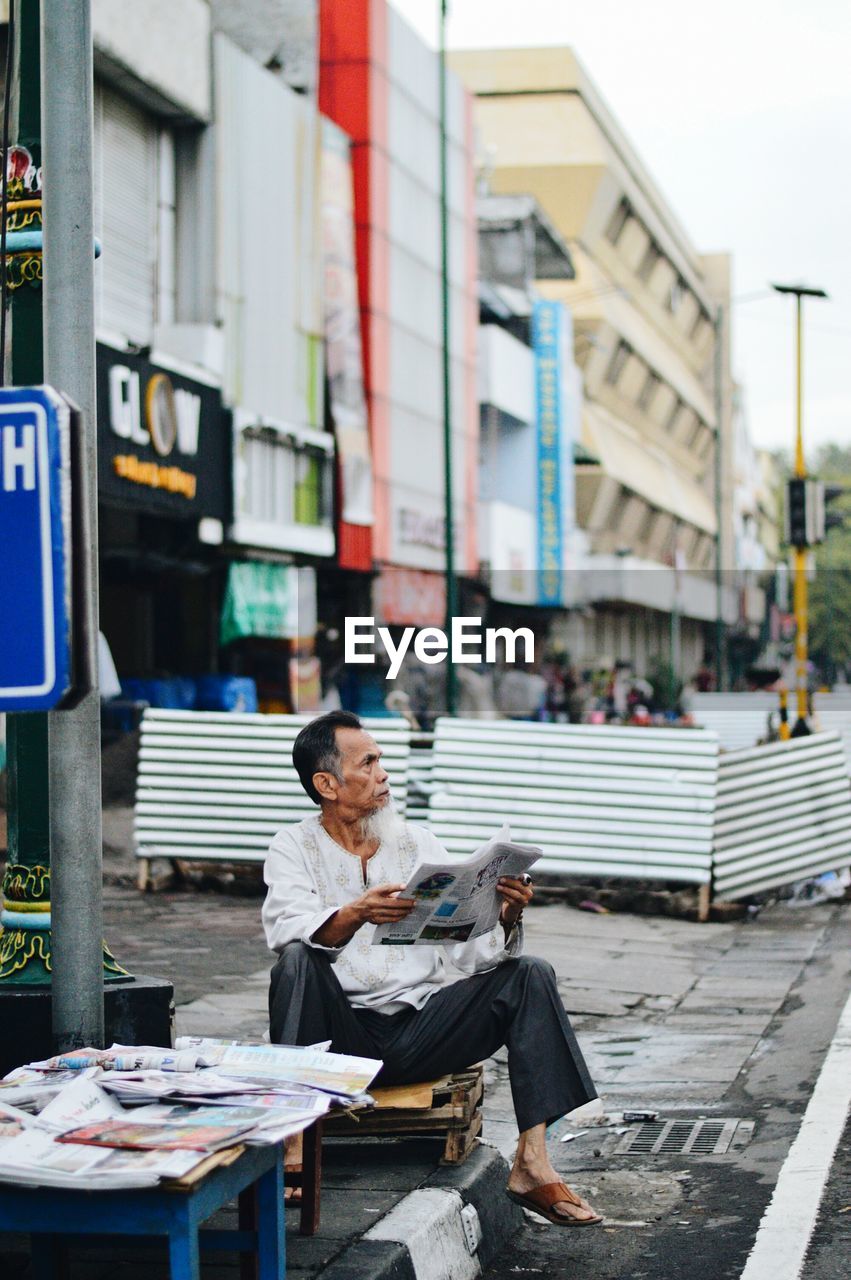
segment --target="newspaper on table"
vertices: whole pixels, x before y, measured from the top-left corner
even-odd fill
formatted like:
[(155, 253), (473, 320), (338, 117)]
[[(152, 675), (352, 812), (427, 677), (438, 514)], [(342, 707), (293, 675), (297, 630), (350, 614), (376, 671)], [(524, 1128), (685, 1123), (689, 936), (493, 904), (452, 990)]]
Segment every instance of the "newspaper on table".
[(110, 1119), (71, 1129), (58, 1135), (56, 1139), (58, 1143), (136, 1150), (194, 1150), (213, 1152), (229, 1146), (237, 1145), (252, 1128), (250, 1123), (230, 1125), (212, 1125), (160, 1122), (138, 1123), (134, 1120)]
[(27, 1067), (16, 1069), (8, 1074), (0, 1083), (0, 1102), (39, 1110), (53, 1097), (62, 1090), (70, 1080), (80, 1079), (82, 1075), (91, 1077), (101, 1074), (97, 1068), (84, 1071), (57, 1071), (45, 1072)]
[(4, 1141), (16, 1136), (25, 1129), (34, 1125), (35, 1121), (32, 1115), (8, 1104), (0, 1102), (0, 1147)]
[(496, 890), (497, 881), (504, 876), (519, 877), (543, 855), (540, 848), (511, 842), (509, 828), (505, 824), (497, 834), (463, 863), (423, 864), (418, 867), (399, 896), (414, 899), (415, 905), (408, 916), (397, 922), (377, 925), (372, 938), (373, 945), (452, 945), (474, 940), (490, 932), (497, 925), (503, 900)]
[(0, 1141), (0, 1181), (13, 1181), (16, 1185), (94, 1190), (111, 1190), (155, 1186), (161, 1179), (182, 1177), (208, 1156), (200, 1151), (122, 1151), (79, 1145), (60, 1145), (51, 1134), (34, 1128), (28, 1128), (10, 1141)]
[(155, 1046), (126, 1046), (114, 1044), (106, 1051), (90, 1047), (71, 1051), (28, 1065), (40, 1071), (82, 1070), (93, 1068), (126, 1072), (131, 1071), (152, 1070), (182, 1072), (193, 1072), (197, 1067), (211, 1065), (196, 1051), (178, 1051)]
[(90, 1078), (77, 1078), (68, 1083), (40, 1112), (37, 1119), (38, 1126), (59, 1134), (84, 1123), (119, 1118), (122, 1114), (121, 1106)]
[(233, 1044), (224, 1047), (221, 1057), (215, 1066), (216, 1074), (245, 1080), (264, 1081), (268, 1087), (275, 1084), (304, 1084), (325, 1092), (350, 1098), (362, 1094), (378, 1073), (382, 1065), (381, 1060), (340, 1054), (300, 1047), (273, 1045), (243, 1045)]
[[(217, 1106), (180, 1106), (152, 1105), (135, 1111), (133, 1117), (135, 1121), (144, 1123), (155, 1122), (167, 1125), (174, 1124), (186, 1126), (223, 1125), (250, 1126), (241, 1134), (240, 1141), (253, 1145), (270, 1145), (301, 1132), (327, 1111), (330, 1101), (326, 1095), (315, 1095), (316, 1102), (325, 1105), (304, 1107), (306, 1099), (302, 1098), (300, 1110), (276, 1105), (254, 1106), (244, 1104)], [(280, 1095), (266, 1095), (277, 1100)], [(282, 1098), (284, 1102), (292, 1099)]]
[(195, 1038), (175, 1049), (114, 1045), (108, 1050), (86, 1048), (16, 1069), (0, 1085), (0, 1181), (26, 1186), (65, 1187), (93, 1190), (155, 1186), (160, 1180), (182, 1177), (216, 1150), (244, 1144), (276, 1144), (308, 1127), (337, 1100), (348, 1104), (365, 1096), (363, 1091), (383, 1065), (380, 1061), (330, 1053), (325, 1046), (296, 1047)]
[(195, 1072), (187, 1073), (148, 1071), (129, 1073), (109, 1073), (98, 1082), (107, 1090), (126, 1104), (141, 1104), (167, 1099), (178, 1101), (203, 1101), (215, 1099), (224, 1094), (243, 1093), (249, 1096), (268, 1090), (268, 1084), (260, 1082), (238, 1081), (220, 1076), (210, 1068)]

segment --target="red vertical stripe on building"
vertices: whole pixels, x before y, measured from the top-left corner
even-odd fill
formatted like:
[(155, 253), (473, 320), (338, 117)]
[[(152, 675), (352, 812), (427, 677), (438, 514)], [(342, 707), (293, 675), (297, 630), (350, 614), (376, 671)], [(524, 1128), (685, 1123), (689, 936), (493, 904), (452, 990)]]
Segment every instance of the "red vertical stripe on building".
[(356, 253), (365, 380), (374, 476), (375, 525), (370, 529), (341, 524), (337, 535), (340, 567), (371, 569), (373, 557), (386, 558), (389, 543), (388, 481), (389, 477), (389, 366), (388, 271), (389, 247), (386, 235), (389, 207), (389, 163), (387, 153), (387, 0), (320, 0), (320, 110), (347, 132), (353, 140), (356, 240)]

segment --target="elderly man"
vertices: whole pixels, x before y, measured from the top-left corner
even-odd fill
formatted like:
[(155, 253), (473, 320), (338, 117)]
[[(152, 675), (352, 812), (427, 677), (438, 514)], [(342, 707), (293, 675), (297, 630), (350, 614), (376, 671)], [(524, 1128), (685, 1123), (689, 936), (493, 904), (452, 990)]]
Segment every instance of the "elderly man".
[[(403, 1084), (431, 1079), (467, 1067), (506, 1044), (513, 1102), (520, 1135), (507, 1192), (515, 1200), (562, 1226), (585, 1226), (603, 1221), (589, 1205), (562, 1183), (547, 1157), (545, 1126), (597, 1096), (560, 999), (551, 966), (536, 958), (523, 956), (522, 912), (533, 891), (518, 879), (503, 878), (496, 888), (503, 900), (499, 924), (490, 935), (451, 947), (370, 945), (375, 925), (405, 918), (414, 902), (398, 896), (419, 863), (447, 861), (446, 852), (430, 832), (403, 822), (395, 815), (380, 749), (355, 715), (337, 710), (312, 721), (296, 738), (292, 759), (306, 793), (319, 807), (319, 813), (276, 834), (266, 860), (263, 920), (269, 947), (280, 955), (271, 975), (270, 1004), (271, 1039), (276, 1043), (307, 1044), (330, 1040), (332, 1051), (383, 1059), (380, 1084)], [(452, 981), (447, 973), (446, 960), (469, 976)]]

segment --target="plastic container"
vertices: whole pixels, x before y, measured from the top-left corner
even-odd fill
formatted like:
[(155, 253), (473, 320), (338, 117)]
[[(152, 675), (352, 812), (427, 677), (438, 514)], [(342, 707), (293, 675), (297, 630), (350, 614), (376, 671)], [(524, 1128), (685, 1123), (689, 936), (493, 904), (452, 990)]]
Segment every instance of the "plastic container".
[(195, 705), (198, 710), (210, 711), (254, 713), (258, 711), (258, 701), (256, 683), (254, 679), (248, 677), (219, 675), (206, 675), (198, 677), (196, 682), (197, 694)]

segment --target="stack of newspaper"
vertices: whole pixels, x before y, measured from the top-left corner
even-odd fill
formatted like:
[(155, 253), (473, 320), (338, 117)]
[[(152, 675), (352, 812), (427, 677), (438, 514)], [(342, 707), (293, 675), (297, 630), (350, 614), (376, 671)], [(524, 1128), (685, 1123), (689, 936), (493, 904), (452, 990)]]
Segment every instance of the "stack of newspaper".
[(379, 1060), (329, 1053), (326, 1045), (303, 1048), (182, 1036), (174, 1049), (113, 1045), (109, 1050), (83, 1049), (18, 1068), (0, 1081), (0, 1180), (20, 1185), (104, 1189), (152, 1186), (162, 1180), (183, 1177), (215, 1151), (242, 1144), (275, 1144), (307, 1128), (333, 1105), (369, 1101), (366, 1090), (382, 1066)]

